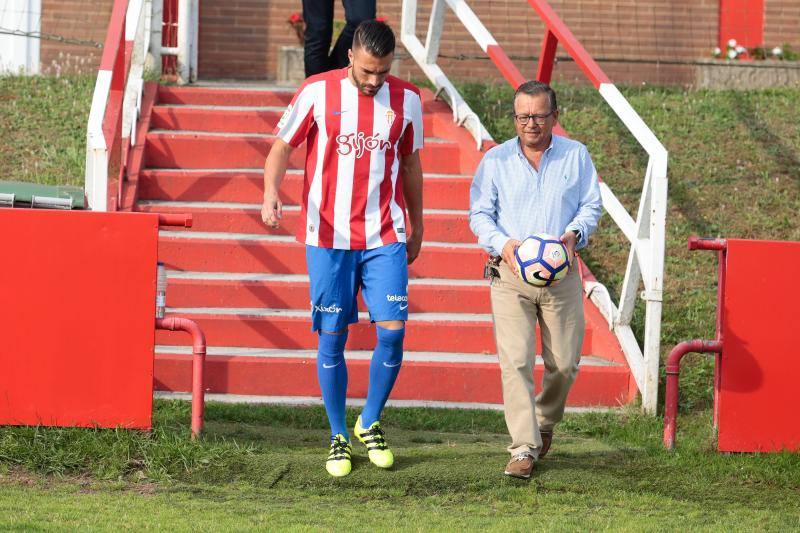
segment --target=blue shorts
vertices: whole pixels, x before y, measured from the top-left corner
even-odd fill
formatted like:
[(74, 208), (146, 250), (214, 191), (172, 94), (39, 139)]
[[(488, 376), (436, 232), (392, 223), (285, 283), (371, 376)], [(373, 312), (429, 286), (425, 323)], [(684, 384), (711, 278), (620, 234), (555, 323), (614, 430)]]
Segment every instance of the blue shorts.
[(400, 320), (408, 321), (408, 274), (406, 248), (405, 243), (393, 243), (369, 250), (343, 250), (306, 246), (306, 256), (310, 282), (312, 321), (312, 331), (322, 330), (328, 332), (334, 332), (346, 329), (348, 325), (358, 321), (357, 293), (361, 290), (372, 322)]

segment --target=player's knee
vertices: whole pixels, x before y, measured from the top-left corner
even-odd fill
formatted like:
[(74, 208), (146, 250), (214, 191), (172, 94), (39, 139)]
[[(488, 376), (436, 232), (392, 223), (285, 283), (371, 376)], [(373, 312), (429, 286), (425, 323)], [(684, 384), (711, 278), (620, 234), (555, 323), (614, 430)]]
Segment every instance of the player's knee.
[(344, 347), (348, 337), (346, 329), (344, 332), (334, 333), (319, 331), (319, 358), (330, 360), (325, 363), (336, 363), (344, 358)]
[(405, 328), (397, 329), (388, 329), (378, 325), (377, 330), (377, 341), (379, 346), (383, 348), (382, 352), (388, 355), (387, 359), (393, 362), (398, 362), (402, 360), (403, 352), (403, 344), (405, 332)]

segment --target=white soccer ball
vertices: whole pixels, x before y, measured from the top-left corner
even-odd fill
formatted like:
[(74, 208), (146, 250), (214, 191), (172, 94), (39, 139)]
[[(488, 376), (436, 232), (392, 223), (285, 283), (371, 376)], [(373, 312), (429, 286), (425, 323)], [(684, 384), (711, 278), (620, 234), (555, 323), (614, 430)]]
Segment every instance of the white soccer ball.
[(527, 283), (538, 287), (553, 286), (567, 275), (569, 267), (567, 248), (557, 237), (543, 233), (539, 233), (525, 239), (515, 252), (515, 257), (520, 278)]

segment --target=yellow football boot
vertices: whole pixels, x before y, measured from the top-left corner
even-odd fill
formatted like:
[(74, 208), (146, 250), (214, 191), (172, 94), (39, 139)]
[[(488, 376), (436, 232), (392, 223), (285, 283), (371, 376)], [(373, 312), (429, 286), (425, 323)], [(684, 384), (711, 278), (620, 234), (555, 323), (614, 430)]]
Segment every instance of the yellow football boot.
[(331, 476), (338, 477), (342, 477), (348, 475), (351, 471), (351, 458), (352, 450), (350, 444), (341, 433), (331, 437), (331, 445), (329, 455), (326, 464), (326, 470)]
[(354, 433), (360, 442), (362, 442), (367, 448), (370, 461), (375, 465), (381, 468), (390, 468), (394, 461), (392, 452), (388, 447), (385, 440), (384, 434), (379, 421), (374, 422), (368, 429), (363, 429), (360, 415), (355, 423)]

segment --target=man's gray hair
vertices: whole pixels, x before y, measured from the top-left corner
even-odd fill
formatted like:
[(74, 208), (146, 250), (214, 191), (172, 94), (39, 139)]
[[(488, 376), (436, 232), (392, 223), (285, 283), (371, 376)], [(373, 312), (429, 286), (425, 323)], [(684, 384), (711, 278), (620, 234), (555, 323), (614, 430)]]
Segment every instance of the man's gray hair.
[(547, 94), (548, 96), (551, 107), (551, 111), (557, 111), (557, 101), (555, 92), (548, 84), (536, 80), (526, 81), (517, 88), (514, 95), (514, 104), (519, 93), (533, 96), (540, 94)]

